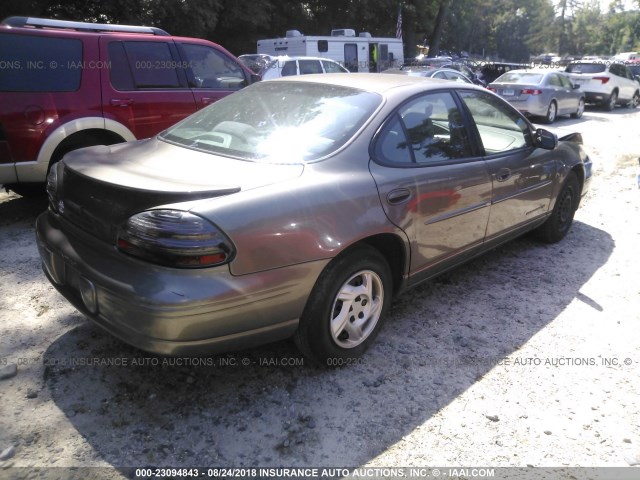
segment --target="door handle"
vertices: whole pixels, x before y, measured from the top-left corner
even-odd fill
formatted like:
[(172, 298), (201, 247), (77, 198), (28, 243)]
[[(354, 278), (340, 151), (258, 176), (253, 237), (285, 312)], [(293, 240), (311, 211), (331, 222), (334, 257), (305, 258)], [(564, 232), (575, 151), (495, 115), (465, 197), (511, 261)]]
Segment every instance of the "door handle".
[(510, 169), (506, 168), (502, 168), (497, 172), (496, 177), (496, 178), (498, 182), (503, 182), (507, 180), (511, 177), (512, 173)]
[(134, 103), (133, 99), (111, 99), (109, 103), (113, 106), (117, 106), (124, 107), (129, 106)]
[(411, 191), (405, 188), (401, 188), (392, 191), (388, 193), (387, 198), (387, 202), (392, 205), (397, 205), (406, 202), (411, 196)]

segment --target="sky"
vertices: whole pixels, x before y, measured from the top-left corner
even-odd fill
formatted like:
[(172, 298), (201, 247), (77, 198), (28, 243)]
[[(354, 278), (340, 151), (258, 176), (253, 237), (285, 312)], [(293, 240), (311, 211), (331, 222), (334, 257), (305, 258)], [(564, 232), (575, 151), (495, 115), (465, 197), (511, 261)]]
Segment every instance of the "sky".
[[(633, 10), (638, 8), (637, 3), (636, 1), (632, 0), (623, 0), (623, 3), (625, 7), (625, 10)], [(611, 0), (598, 0), (600, 1), (601, 11), (606, 12), (611, 2)]]

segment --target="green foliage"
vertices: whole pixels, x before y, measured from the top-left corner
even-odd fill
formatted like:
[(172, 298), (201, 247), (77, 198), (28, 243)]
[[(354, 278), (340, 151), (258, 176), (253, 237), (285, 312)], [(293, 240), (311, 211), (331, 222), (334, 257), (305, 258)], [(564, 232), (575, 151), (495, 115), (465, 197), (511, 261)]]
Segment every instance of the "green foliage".
[[(107, 23), (141, 24), (161, 27), (175, 35), (207, 38), (221, 44), (237, 55), (256, 51), (256, 40), (284, 36), (286, 30), (295, 29), (310, 35), (328, 34), (333, 28), (353, 28), (358, 32), (367, 31), (376, 36), (394, 36), (398, 9), (402, 5), (405, 52), (407, 56), (415, 56), (416, 44), (431, 43), (439, 7), (443, 0), (114, 0), (1, 0), (0, 5), (0, 19), (13, 14)], [(447, 14), (443, 21), (440, 45), (442, 49), (457, 51), (464, 50), (479, 56), (515, 61), (527, 61), (530, 55), (552, 51), (574, 55), (598, 54), (611, 55), (621, 51), (640, 51), (640, 11), (624, 11), (620, 0), (613, 0), (603, 13), (598, 0), (457, 0), (450, 2)]]

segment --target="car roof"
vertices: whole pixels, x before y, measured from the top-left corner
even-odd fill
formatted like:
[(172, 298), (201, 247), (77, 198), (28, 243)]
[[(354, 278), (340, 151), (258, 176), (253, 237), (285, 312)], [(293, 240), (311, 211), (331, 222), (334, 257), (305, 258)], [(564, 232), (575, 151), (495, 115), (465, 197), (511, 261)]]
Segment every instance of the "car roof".
[(283, 55), (281, 56), (271, 56), (272, 61), (273, 60), (283, 61), (290, 60), (317, 60), (328, 61), (336, 63), (339, 63), (334, 60), (328, 58), (311, 56), (291, 56)]
[(312, 74), (308, 75), (292, 76), (271, 80), (270, 82), (283, 82), (317, 83), (355, 88), (385, 95), (395, 89), (404, 88), (418, 92), (426, 90), (446, 88), (454, 88), (475, 89), (483, 91), (487, 91), (486, 89), (467, 83), (462, 84), (448, 80), (417, 76), (384, 74), (380, 73), (331, 73), (327, 74)]
[(527, 69), (516, 69), (510, 70), (503, 75), (515, 73), (523, 73), (540, 74), (544, 75), (552, 73), (558, 74), (562, 74), (566, 76), (566, 72), (560, 70), (545, 68), (531, 68)]

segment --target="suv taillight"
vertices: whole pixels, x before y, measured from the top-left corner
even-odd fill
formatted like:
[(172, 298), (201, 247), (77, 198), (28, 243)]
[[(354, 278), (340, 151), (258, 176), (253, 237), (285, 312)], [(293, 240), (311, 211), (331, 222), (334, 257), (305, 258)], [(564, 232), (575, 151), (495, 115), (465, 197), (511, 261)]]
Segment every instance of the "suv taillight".
[(129, 218), (119, 230), (117, 240), (117, 246), (120, 251), (153, 263), (180, 268), (196, 268), (216, 266), (230, 262), (235, 254), (235, 250), (230, 240), (214, 225), (203, 218), (185, 211), (162, 209), (144, 211)]
[(598, 81), (599, 81), (603, 84), (605, 84), (609, 82), (610, 78), (608, 77), (603, 77), (597, 76), (599, 77), (594, 77), (591, 79)]

